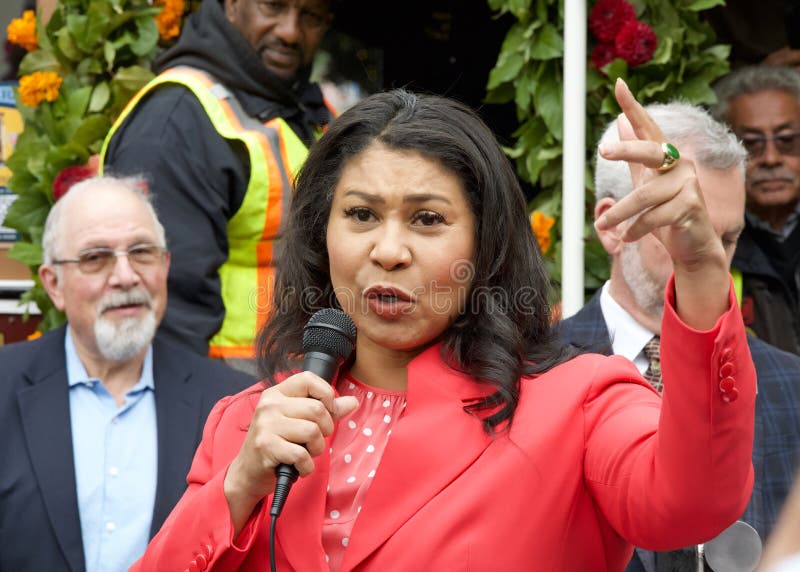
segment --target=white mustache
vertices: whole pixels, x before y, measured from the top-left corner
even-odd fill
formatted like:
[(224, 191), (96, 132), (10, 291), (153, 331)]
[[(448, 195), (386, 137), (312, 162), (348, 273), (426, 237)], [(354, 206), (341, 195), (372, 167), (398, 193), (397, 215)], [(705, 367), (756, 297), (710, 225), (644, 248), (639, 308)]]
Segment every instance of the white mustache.
[(146, 290), (139, 288), (135, 288), (130, 290), (122, 292), (113, 292), (105, 296), (100, 302), (98, 308), (98, 313), (101, 314), (107, 310), (119, 307), (131, 305), (145, 305), (149, 310), (153, 304), (150, 295)]

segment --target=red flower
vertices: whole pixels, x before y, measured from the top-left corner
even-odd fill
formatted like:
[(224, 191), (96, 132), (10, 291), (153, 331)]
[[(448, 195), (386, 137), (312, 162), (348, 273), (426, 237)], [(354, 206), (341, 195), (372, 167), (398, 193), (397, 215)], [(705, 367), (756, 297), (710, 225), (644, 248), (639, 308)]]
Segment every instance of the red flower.
[(92, 169), (82, 165), (72, 165), (64, 168), (56, 177), (53, 183), (53, 196), (55, 201), (59, 200), (75, 184), (85, 179), (92, 177), (96, 174)]
[(613, 43), (598, 43), (595, 47), (591, 55), (592, 66), (599, 71), (605, 66), (617, 58), (617, 55), (615, 47)]
[(656, 49), (658, 42), (657, 37), (651, 27), (644, 23), (633, 21), (625, 24), (620, 31), (615, 40), (615, 47), (618, 56), (622, 58), (631, 66), (637, 66), (645, 63), (651, 60)]
[(628, 22), (637, 20), (635, 10), (631, 4), (625, 0), (599, 0), (591, 10), (588, 24), (590, 29), (601, 42), (613, 42), (622, 27)]

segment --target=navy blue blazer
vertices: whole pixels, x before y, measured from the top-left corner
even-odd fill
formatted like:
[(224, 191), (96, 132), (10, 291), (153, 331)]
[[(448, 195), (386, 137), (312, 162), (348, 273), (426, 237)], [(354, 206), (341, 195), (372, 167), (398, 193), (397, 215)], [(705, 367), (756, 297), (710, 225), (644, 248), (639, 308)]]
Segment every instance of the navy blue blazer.
[[(66, 328), (62, 327), (36, 340), (0, 347), (0, 505), (0, 572), (20, 572), (37, 570), (83, 572), (85, 565), (76, 491), (64, 342)], [(158, 439), (157, 482), (151, 537), (155, 534), (186, 488), (186, 478), (208, 414), (218, 399), (252, 385), (252, 378), (225, 365), (156, 339), (153, 345), (153, 366)]]
[[(757, 530), (763, 542), (769, 534), (776, 521), (783, 503), (791, 488), (800, 457), (797, 450), (800, 445), (800, 357), (780, 350), (748, 334), (748, 343), (757, 374), (758, 390), (756, 403), (753, 460), (755, 480), (752, 496), (742, 519)], [(564, 342), (606, 354), (612, 353), (611, 341), (602, 311), (599, 292), (576, 314), (557, 325), (560, 336)]]

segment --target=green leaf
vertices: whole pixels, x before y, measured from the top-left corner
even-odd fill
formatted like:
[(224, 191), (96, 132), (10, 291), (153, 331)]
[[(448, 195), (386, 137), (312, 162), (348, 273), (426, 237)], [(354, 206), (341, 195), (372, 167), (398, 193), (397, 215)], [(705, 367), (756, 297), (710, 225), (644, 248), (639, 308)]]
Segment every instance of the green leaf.
[(534, 94), (535, 109), (542, 118), (549, 130), (555, 137), (558, 141), (562, 140), (563, 121), (562, 92), (562, 87), (560, 82), (556, 80), (555, 73), (541, 75)]
[(30, 235), (30, 229), (37, 227), (43, 227), (50, 208), (50, 202), (44, 194), (40, 193), (28, 193), (23, 195), (19, 195), (10, 206), (4, 220), (4, 225), (26, 234)]
[(602, 86), (606, 84), (606, 78), (599, 73), (594, 67), (588, 67), (586, 74), (586, 89), (587, 93), (594, 91)]
[(111, 7), (106, 0), (91, 0), (89, 6), (87, 13), (88, 17), (85, 33), (85, 42), (93, 47), (99, 46), (104, 40), (109, 27), (110, 21), (112, 16)]
[(705, 10), (718, 5), (725, 6), (725, 0), (696, 0), (685, 7), (689, 10), (696, 11), (700, 11)]
[(138, 37), (131, 45), (132, 51), (138, 56), (143, 56), (155, 49), (159, 38), (159, 34), (156, 22), (153, 18), (149, 17), (138, 18), (136, 22)]
[(515, 87), (512, 83), (507, 82), (489, 90), (484, 100), (485, 103), (496, 104), (502, 104), (514, 99), (515, 95)]
[(7, 252), (9, 257), (29, 266), (39, 266), (42, 262), (42, 246), (38, 244), (33, 244), (22, 241), (16, 241)]
[(716, 99), (715, 93), (707, 81), (702, 78), (692, 78), (677, 87), (676, 97), (685, 99), (694, 104), (707, 104), (714, 103)]
[(602, 68), (612, 85), (616, 80), (617, 78), (621, 78), (626, 81), (628, 77), (628, 66), (626, 61), (621, 58), (617, 58)]
[(85, 118), (76, 131), (73, 137), (74, 142), (86, 147), (99, 140), (103, 140), (111, 126), (109, 118), (101, 114), (96, 114)]
[(93, 46), (91, 42), (87, 41), (87, 37), (86, 30), (88, 22), (88, 17), (84, 14), (76, 14), (75, 13), (67, 15), (66, 22), (67, 30), (79, 48), (86, 53), (93, 53)]
[(19, 72), (19, 76), (28, 75), (37, 71), (49, 71), (60, 72), (61, 68), (58, 60), (52, 52), (41, 50), (36, 50), (27, 54), (20, 63)]
[(92, 92), (88, 107), (88, 113), (94, 113), (101, 112), (107, 105), (110, 99), (110, 89), (108, 83), (104, 81), (96, 84)]
[(528, 16), (530, 12), (530, 8), (531, 0), (508, 0), (510, 10), (518, 19), (523, 20)]
[(491, 70), (489, 77), (488, 89), (493, 89), (501, 84), (508, 82), (515, 78), (521, 69), (524, 62), (523, 56), (517, 53), (513, 53), (499, 62), (497, 66)]
[(111, 42), (104, 42), (103, 48), (104, 58), (106, 63), (107, 69), (112, 70), (115, 62), (116, 52), (117, 51), (115, 45)]
[(128, 66), (120, 69), (111, 82), (117, 84), (124, 89), (131, 91), (137, 91), (155, 76), (151, 71), (140, 66)]
[(89, 100), (92, 92), (92, 86), (86, 86), (76, 90), (66, 93), (67, 113), (71, 116), (82, 116), (86, 111), (89, 104)]
[(66, 28), (61, 28), (56, 34), (58, 48), (65, 57), (72, 61), (79, 61), (84, 57), (84, 53), (80, 50)]
[(563, 57), (563, 39), (557, 30), (551, 24), (545, 24), (535, 35), (534, 42), (530, 54), (531, 58), (545, 60)]
[(558, 147), (546, 148), (540, 149), (536, 155), (539, 160), (548, 161), (561, 156), (563, 151), (562, 152), (562, 147)]
[(609, 92), (603, 99), (601, 106), (600, 113), (606, 116), (615, 116), (621, 111), (617, 103), (613, 92)]

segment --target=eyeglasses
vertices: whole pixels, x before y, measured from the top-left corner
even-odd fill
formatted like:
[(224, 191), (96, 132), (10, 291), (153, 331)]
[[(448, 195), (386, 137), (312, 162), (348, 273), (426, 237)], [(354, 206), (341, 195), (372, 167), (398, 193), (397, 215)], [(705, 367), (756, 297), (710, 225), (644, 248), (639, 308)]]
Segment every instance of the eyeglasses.
[(53, 264), (59, 265), (69, 263), (77, 264), (80, 271), (86, 274), (95, 274), (103, 272), (108, 272), (115, 266), (117, 257), (126, 256), (131, 267), (137, 272), (142, 272), (162, 261), (167, 249), (154, 244), (139, 244), (122, 251), (115, 251), (109, 248), (94, 248), (79, 253), (77, 258), (71, 259), (54, 260)]
[(800, 131), (791, 131), (787, 132), (781, 132), (770, 136), (764, 135), (747, 134), (741, 136), (742, 142), (748, 153), (751, 159), (760, 157), (764, 154), (767, 142), (772, 141), (778, 153), (790, 156), (800, 156)]

